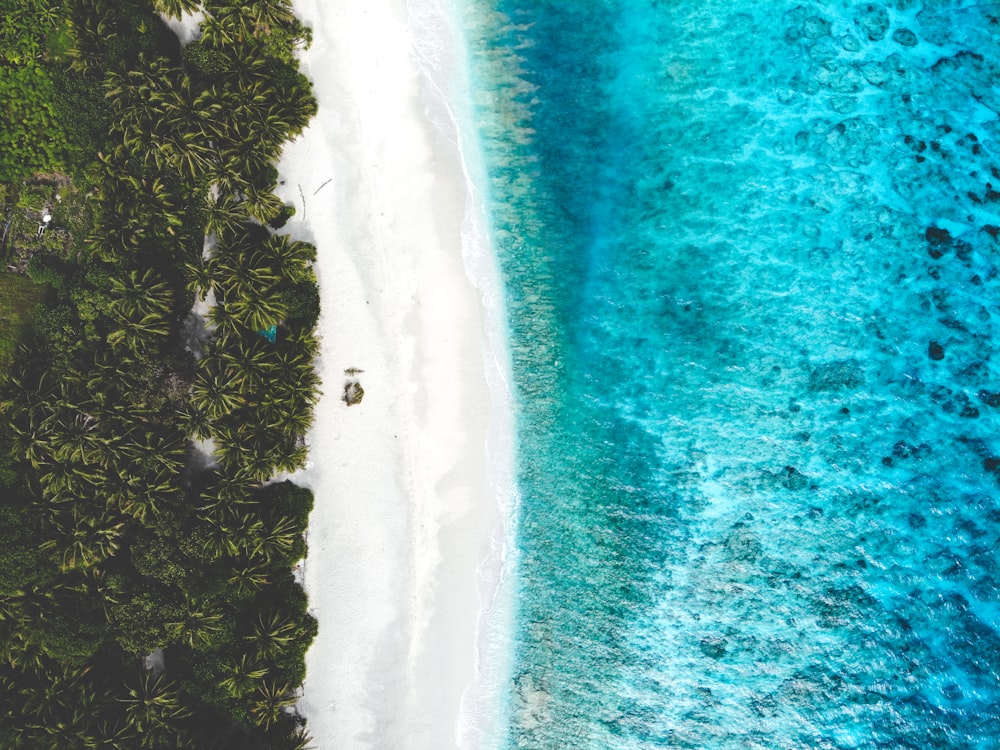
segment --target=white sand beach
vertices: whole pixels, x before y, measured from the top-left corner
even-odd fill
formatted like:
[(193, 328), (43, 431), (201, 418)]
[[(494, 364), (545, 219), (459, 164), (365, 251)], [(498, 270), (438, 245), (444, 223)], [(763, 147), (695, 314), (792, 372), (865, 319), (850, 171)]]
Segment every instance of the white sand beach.
[[(470, 746), (469, 731), (461, 728), (463, 695), (477, 674), (477, 632), (482, 606), (489, 603), (499, 570), (503, 534), (499, 492), (492, 485), (487, 450), (491, 394), (486, 378), (503, 381), (485, 343), (483, 303), (463, 264), (463, 229), (469, 197), (454, 130), (448, 133), (447, 108), (433, 97), (414, 54), (406, 0), (295, 0), (295, 11), (313, 31), (313, 45), (301, 55), (303, 72), (313, 80), (320, 109), (307, 131), (282, 152), (279, 195), (298, 210), (284, 231), (316, 244), (322, 300), (320, 369), (324, 393), (310, 437), (310, 466), (294, 478), (315, 490), (316, 506), (310, 521), (304, 579), (320, 635), (307, 656), (307, 675), (301, 704), (317, 750), (454, 748)], [(340, 397), (352, 367), (365, 393), (361, 404), (347, 407)]]

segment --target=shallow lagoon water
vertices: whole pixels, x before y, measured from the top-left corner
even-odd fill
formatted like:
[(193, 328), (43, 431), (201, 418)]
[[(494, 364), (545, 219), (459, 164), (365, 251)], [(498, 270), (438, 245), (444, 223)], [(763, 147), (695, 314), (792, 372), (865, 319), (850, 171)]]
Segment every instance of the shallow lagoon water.
[(953, 0), (897, 0), (893, 3), (606, 0), (464, 0), (463, 7), (477, 129), (489, 185), (492, 236), (505, 284), (517, 427), (517, 608), (513, 633), (513, 673), (504, 687), (509, 730), (495, 742), (501, 748), (992, 748), (1000, 725), (1000, 596), (997, 555), (1000, 526), (1000, 372), (994, 339), (1000, 308), (1000, 177), (999, 6)]

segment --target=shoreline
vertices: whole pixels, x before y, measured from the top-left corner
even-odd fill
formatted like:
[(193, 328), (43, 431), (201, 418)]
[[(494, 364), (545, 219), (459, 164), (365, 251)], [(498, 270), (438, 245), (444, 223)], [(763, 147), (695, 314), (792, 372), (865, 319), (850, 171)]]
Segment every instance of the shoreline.
[[(317, 245), (321, 300), (319, 372), (324, 391), (309, 436), (310, 466), (292, 477), (316, 493), (303, 575), (320, 634), (307, 655), (307, 673), (300, 705), (317, 750), (394, 747), (445, 749), (470, 746), (479, 730), (470, 725), (483, 717), (489, 689), (480, 673), (485, 638), (497, 631), (498, 589), (504, 562), (503, 471), (489, 457), (509, 435), (497, 435), (490, 421), (505, 405), (496, 385), (506, 384), (494, 334), (485, 331), (499, 319), (496, 309), (483, 309), (488, 279), (470, 279), (465, 270), (476, 225), (474, 201), (459, 149), (457, 125), (431, 113), (452, 115), (445, 98), (435, 102), (433, 73), (419, 64), (406, 0), (374, 0), (362, 9), (350, 3), (295, 0), (295, 12), (313, 32), (312, 46), (300, 55), (301, 69), (313, 82), (320, 111), (300, 138), (286, 145), (279, 163), (279, 196), (297, 208), (285, 231)], [(350, 368), (357, 368), (366, 397), (350, 408), (339, 399)], [(501, 463), (510, 460), (508, 447), (500, 449)]]

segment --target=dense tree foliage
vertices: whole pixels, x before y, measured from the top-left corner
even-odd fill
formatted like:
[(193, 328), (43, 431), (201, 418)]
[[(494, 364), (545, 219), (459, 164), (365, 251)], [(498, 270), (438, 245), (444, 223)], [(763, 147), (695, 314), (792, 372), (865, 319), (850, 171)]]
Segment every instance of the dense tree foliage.
[(65, 63), (72, 44), (68, 15), (72, 0), (0, 0), (0, 95), (4, 104), (0, 111), (0, 182), (21, 180), (34, 173), (73, 169), (81, 156), (86, 159), (99, 148), (106, 129), (105, 108), (93, 95), (98, 80), (67, 71)]
[[(32, 339), (1, 379), (0, 493), (0, 746), (7, 748), (294, 748), (306, 745), (302, 720), (291, 710), (304, 675), (304, 654), (317, 629), (291, 569), (305, 554), (304, 531), (313, 496), (290, 482), (268, 483), (275, 475), (301, 467), (318, 384), (312, 365), (318, 307), (311, 246), (274, 233), (290, 212), (275, 195), (274, 161), (284, 141), (300, 132), (316, 109), (308, 82), (297, 70), (292, 51), (308, 37), (283, 0), (219, 0), (207, 3), (202, 39), (182, 51), (158, 13), (178, 16), (195, 5), (179, 0), (20, 0), (13, 5), (53, 10), (44, 41), (4, 18), (0, 33), (20, 40), (7, 53), (31, 56), (44, 44), (64, 43), (65, 63), (46, 85), (76, 97), (80, 111), (108, 121), (100, 143), (84, 124), (66, 132), (62, 147), (75, 152), (79, 180), (89, 179), (88, 225), (73, 228), (72, 241), (34, 253), (26, 271), (50, 293), (34, 319)], [(207, 333), (190, 312), (195, 298), (208, 294), (212, 304)], [(59, 165), (24, 154), (17, 175)]]

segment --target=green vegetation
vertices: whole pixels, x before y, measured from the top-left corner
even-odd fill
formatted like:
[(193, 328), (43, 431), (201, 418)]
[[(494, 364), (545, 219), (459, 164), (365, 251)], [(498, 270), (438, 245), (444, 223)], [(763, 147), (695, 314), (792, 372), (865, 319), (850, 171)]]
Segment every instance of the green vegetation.
[(10, 180), (25, 176), (33, 165), (37, 165), (44, 170), (61, 168), (69, 147), (68, 139), (57, 118), (57, 111), (53, 103), (58, 96), (51, 72), (40, 65), (15, 66), (7, 64), (0, 66), (0, 89), (6, 102), (0, 113), (0, 179)]
[(104, 109), (92, 94), (97, 81), (68, 71), (65, 63), (71, 47), (71, 28), (68, 10), (73, 0), (0, 0), (0, 96), (5, 105), (0, 109), (0, 182), (17, 182), (33, 174), (72, 170), (80, 166), (80, 159), (93, 159), (107, 131)]
[[(291, 212), (275, 195), (274, 161), (284, 141), (301, 131), (316, 109), (307, 80), (297, 71), (292, 50), (308, 38), (285, 0), (209, 1), (203, 39), (182, 52), (155, 10), (175, 15), (192, 7), (183, 1), (95, 0), (0, 0), (0, 11), (21, 8), (0, 29), (6, 44), (0, 84), (35, 97), (21, 123), (2, 123), (2, 137), (20, 145), (1, 162), (7, 271), (0, 274), (0, 359), (0, 558), (0, 746), (7, 748), (213, 748), (289, 750), (306, 746), (303, 722), (290, 708), (304, 676), (304, 654), (317, 629), (290, 569), (305, 553), (304, 531), (313, 496), (290, 482), (267, 484), (277, 473), (301, 467), (318, 384), (312, 365), (318, 304), (310, 245), (272, 234)], [(187, 321), (195, 296), (212, 290), (215, 300), (208, 337), (196, 337)], [(39, 129), (56, 128), (60, 139), (38, 147)], [(47, 13), (41, 32), (27, 13)], [(206, 232), (215, 239), (212, 253), (202, 253)], [(37, 230), (44, 212), (53, 218), (40, 237)], [(260, 334), (277, 325), (273, 343)]]
[(45, 288), (20, 275), (9, 273), (0, 273), (0, 372), (9, 368), (16, 348), (29, 334), (37, 306), (44, 298)]
[(14, 66), (30, 64), (46, 53), (51, 46), (50, 41), (58, 44), (61, 26), (66, 18), (66, 8), (63, 0), (0, 0), (0, 59), (6, 64)]

